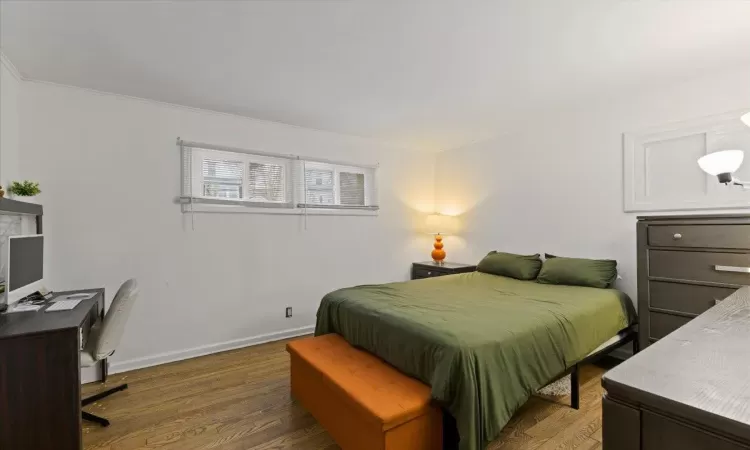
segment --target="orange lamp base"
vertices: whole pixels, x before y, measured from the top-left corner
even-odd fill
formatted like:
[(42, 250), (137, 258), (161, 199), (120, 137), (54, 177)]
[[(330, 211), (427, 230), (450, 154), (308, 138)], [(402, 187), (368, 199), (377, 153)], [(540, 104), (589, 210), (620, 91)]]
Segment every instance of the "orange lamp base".
[(434, 249), (431, 254), (433, 261), (437, 264), (442, 264), (446, 256), (446, 252), (443, 249), (444, 245), (442, 242), (442, 237), (439, 233), (435, 237), (435, 241), (433, 245)]

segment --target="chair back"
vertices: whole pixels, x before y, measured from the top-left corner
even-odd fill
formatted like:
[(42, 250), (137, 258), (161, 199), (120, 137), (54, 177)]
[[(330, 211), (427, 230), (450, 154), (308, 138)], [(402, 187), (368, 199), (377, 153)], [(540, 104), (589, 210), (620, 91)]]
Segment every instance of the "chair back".
[(94, 357), (96, 361), (106, 358), (113, 353), (119, 344), (125, 329), (125, 326), (139, 292), (136, 279), (129, 279), (121, 286), (115, 296), (109, 309), (106, 313), (98, 339), (95, 346)]

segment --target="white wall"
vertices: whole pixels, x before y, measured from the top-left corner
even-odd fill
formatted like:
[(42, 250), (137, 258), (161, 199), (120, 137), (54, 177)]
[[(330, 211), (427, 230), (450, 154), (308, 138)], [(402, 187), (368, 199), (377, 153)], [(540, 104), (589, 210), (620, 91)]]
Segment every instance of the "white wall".
[(21, 80), (15, 68), (0, 52), (0, 183), (6, 191), (10, 181), (18, 180), (20, 176), (20, 163), (19, 159), (20, 145), (20, 104)]
[[(436, 165), (434, 155), (394, 148), (358, 138), (37, 82), (21, 82), (20, 132), (22, 177), (41, 181), (47, 239), (46, 266), (49, 287), (56, 290), (105, 285), (109, 301), (123, 279), (137, 277), (143, 291), (113, 362), (116, 371), (272, 338), (278, 338), (312, 325), (319, 300), (329, 290), (351, 285), (407, 279), (410, 262), (427, 259), (431, 238), (415, 232), (423, 213), (432, 210), (434, 200), (445, 213), (461, 213), (465, 228), (458, 237), (445, 238), (449, 261), (477, 262), (491, 248), (523, 253), (547, 252), (573, 256), (617, 258), (624, 279), (619, 285), (635, 299), (635, 214), (622, 213), (622, 132), (743, 108), (750, 107), (750, 68), (622, 98), (548, 114), (494, 140), (439, 154)], [(251, 214), (182, 214), (174, 199), (179, 193), (179, 153), (174, 140), (179, 136), (188, 140), (367, 163), (380, 162), (381, 214), (377, 217), (309, 216), (306, 231), (301, 217)], [(284, 307), (294, 307), (294, 318), (284, 319)]]
[[(334, 289), (358, 284), (407, 280), (411, 261), (424, 260), (430, 249), (430, 239), (413, 231), (422, 211), (432, 208), (434, 156), (381, 145), (364, 139), (49, 84), (23, 82), (22, 127), (24, 177), (40, 181), (43, 193), (40, 197), (45, 209), (46, 265), (48, 285), (54, 290), (106, 286), (108, 302), (122, 281), (132, 276), (138, 279), (142, 293), (113, 362), (114, 371), (284, 335), (314, 324), (316, 310), (322, 295)], [(182, 214), (175, 200), (180, 191), (180, 161), (176, 137), (183, 139), (274, 152), (301, 154), (362, 163), (379, 163), (381, 213), (375, 217), (309, 216), (306, 231), (301, 216), (257, 214)], [(284, 307), (294, 307), (294, 318), (284, 318)]]
[(521, 253), (550, 253), (569, 256), (613, 258), (618, 260), (622, 280), (618, 285), (636, 301), (636, 214), (623, 213), (622, 160), (622, 133), (664, 124), (750, 107), (750, 67), (707, 78), (678, 83), (648, 92), (609, 99), (543, 115), (496, 139), (440, 154), (436, 167), (436, 202), (446, 213), (461, 213), (464, 230), (459, 237), (445, 238), (450, 259), (475, 262), (492, 249)]

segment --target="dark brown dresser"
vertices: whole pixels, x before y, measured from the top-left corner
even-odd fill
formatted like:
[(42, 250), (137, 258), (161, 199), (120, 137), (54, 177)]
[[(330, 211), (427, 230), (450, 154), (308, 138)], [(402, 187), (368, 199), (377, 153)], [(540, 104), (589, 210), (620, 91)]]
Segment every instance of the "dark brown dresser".
[(693, 215), (689, 216), (663, 216), (639, 217), (637, 223), (639, 339), (641, 349), (662, 338), (713, 306), (743, 285), (750, 285), (750, 215)]
[(750, 287), (743, 287), (695, 319), (608, 372), (601, 378), (605, 393), (603, 400), (603, 450), (733, 450), (750, 449)]

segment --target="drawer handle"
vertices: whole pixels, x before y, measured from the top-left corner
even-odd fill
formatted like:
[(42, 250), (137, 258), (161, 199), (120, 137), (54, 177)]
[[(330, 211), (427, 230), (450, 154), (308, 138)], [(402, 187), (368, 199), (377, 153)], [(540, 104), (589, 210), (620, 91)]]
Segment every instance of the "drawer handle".
[(682, 238), (682, 235), (679, 233), (675, 233), (673, 236), (674, 241), (675, 240), (678, 240)]
[(715, 265), (714, 267), (716, 271), (723, 272), (746, 273), (750, 274), (750, 267), (729, 266), (719, 265)]
[(431, 276), (432, 274), (431, 270), (430, 272), (429, 270), (427, 273), (428, 276)]

